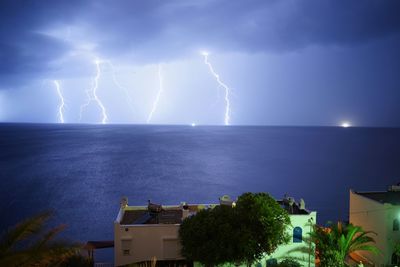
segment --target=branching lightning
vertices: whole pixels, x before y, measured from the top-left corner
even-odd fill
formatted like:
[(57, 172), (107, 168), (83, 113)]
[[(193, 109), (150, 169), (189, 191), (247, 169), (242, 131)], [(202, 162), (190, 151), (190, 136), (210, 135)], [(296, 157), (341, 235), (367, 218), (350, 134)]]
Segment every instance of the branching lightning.
[(98, 83), (101, 74), (101, 70), (100, 66), (101, 62), (102, 61), (96, 60), (96, 64), (97, 74), (95, 78), (95, 85), (93, 89), (93, 93), (94, 99), (101, 109), (103, 118), (102, 119), (102, 124), (104, 124), (107, 122), (108, 118), (106, 112), (106, 110), (103, 104), (97, 95)]
[(60, 84), (58, 80), (54, 80), (53, 82), (56, 88), (57, 93), (60, 99), (59, 109), (58, 114), (59, 121), (60, 123), (64, 123), (64, 117), (65, 103), (64, 98), (61, 91)]
[(102, 102), (99, 98), (97, 94), (97, 92), (99, 81), (101, 74), (101, 69), (100, 64), (101, 66), (101, 62), (100, 60), (96, 60), (95, 62), (96, 66), (96, 75), (93, 81), (93, 88), (86, 90), (86, 95), (87, 93), (88, 98), (87, 102), (81, 106), (80, 111), (80, 119), (81, 121), (83, 110), (92, 102), (90, 101), (95, 101), (100, 108), (102, 113), (102, 124), (108, 123), (107, 122), (108, 118), (106, 110)]
[(213, 67), (209, 61), (208, 60), (208, 52), (202, 52), (202, 54), (204, 57), (204, 63), (208, 66), (211, 73), (216, 79), (219, 85), (224, 88), (225, 94), (225, 106), (224, 123), (225, 125), (229, 125), (230, 123), (230, 97), (231, 91), (229, 87), (224, 83), (221, 81), (219, 75), (214, 71)]
[(155, 100), (153, 103), (153, 105), (151, 111), (148, 116), (147, 121), (147, 123), (150, 123), (151, 120), (153, 115), (156, 110), (157, 109), (160, 98), (163, 91), (163, 86), (162, 71), (161, 64), (159, 64), (158, 67), (158, 71), (159, 85), (159, 89)]
[(116, 69), (114, 65), (108, 60), (104, 61), (99, 62), (102, 64), (108, 64), (111, 68), (113, 82), (119, 89), (123, 90), (127, 98), (127, 102), (132, 112), (134, 112), (134, 106), (133, 101), (126, 87), (122, 86), (118, 81), (116, 77)]
[(82, 115), (85, 108), (91, 103), (92, 99), (91, 94), (90, 96), (91, 89), (89, 89), (85, 90), (85, 91), (87, 98), (87, 102), (85, 104), (81, 105), (80, 110), (79, 122), (81, 122), (82, 118)]

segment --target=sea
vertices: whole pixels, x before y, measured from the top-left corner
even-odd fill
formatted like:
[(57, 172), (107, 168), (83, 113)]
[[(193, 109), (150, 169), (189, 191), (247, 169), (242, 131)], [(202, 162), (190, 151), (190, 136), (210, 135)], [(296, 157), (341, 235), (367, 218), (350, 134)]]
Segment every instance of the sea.
[(111, 125), (36, 124), (16, 124), (0, 123), (0, 227), (1, 233), (23, 219), (45, 210), (53, 210), (55, 215), (48, 225), (66, 224), (67, 228), (60, 236), (83, 243), (90, 240), (113, 240), (113, 225), (117, 215), (121, 197), (128, 197), (129, 205), (147, 205), (147, 201), (167, 205), (186, 203), (217, 203), (220, 196), (229, 195), (234, 199), (245, 192), (266, 192), (277, 199), (283, 198), (285, 194), (293, 197), (298, 201), (303, 197), (307, 209), (317, 212), (317, 222), (324, 225), (327, 221), (348, 220), (349, 202), (349, 191), (383, 191), (390, 185), (400, 183), (400, 128), (315, 127), (218, 126)]

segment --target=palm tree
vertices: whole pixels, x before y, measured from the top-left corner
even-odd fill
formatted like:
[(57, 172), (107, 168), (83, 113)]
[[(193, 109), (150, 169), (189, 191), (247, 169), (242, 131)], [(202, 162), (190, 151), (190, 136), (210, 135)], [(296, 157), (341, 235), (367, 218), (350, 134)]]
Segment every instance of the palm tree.
[(329, 227), (324, 227), (316, 226), (311, 234), (311, 239), (316, 245), (316, 255), (319, 259), (322, 266), (336, 266), (340, 267), (346, 265), (346, 259), (351, 256), (352, 253), (359, 251), (368, 251), (378, 255), (379, 251), (378, 248), (374, 245), (375, 241), (370, 235), (376, 233), (369, 231), (364, 231), (361, 227), (350, 224), (344, 225), (341, 221), (336, 224)]
[(58, 241), (54, 240), (56, 235), (65, 229), (66, 225), (60, 225), (49, 230), (45, 231), (45, 224), (48, 219), (52, 217), (52, 212), (44, 212), (25, 220), (16, 225), (4, 233), (0, 240), (0, 266), (41, 266), (56, 265), (62, 262), (72, 255), (76, 254), (80, 246), (77, 244), (65, 241)]

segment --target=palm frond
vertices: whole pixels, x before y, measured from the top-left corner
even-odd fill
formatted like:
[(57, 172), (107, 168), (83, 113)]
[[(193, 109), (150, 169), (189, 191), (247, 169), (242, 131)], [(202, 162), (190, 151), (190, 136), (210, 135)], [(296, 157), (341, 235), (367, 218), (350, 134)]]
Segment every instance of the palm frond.
[(59, 233), (65, 229), (66, 225), (60, 225), (49, 230), (44, 231), (46, 221), (54, 214), (51, 212), (44, 212), (18, 224), (6, 232), (0, 241), (0, 266), (49, 266), (47, 265), (55, 266), (60, 262), (64, 261), (68, 258), (77, 253), (82, 246), (81, 244), (66, 241), (54, 240)]
[(51, 229), (44, 234), (43, 235), (32, 247), (35, 248), (39, 248), (44, 246), (49, 243), (48, 242), (52, 241), (57, 234), (63, 231), (66, 227), (66, 225), (64, 224), (62, 224)]
[(6, 266), (10, 267), (19, 266), (24, 266), (24, 263), (30, 261), (28, 260), (32, 257), (31, 252), (24, 251), (20, 251), (16, 252), (13, 251), (6, 254), (1, 257), (0, 258), (0, 266)]
[(10, 251), (17, 246), (18, 243), (40, 233), (44, 227), (44, 223), (52, 216), (52, 212), (46, 211), (28, 219), (18, 224), (9, 230), (4, 234), (0, 240), (0, 255), (1, 255)]
[(77, 243), (73, 243), (65, 241), (58, 241), (56, 242), (52, 242), (41, 246), (31, 247), (23, 252), (24, 257), (23, 260), (18, 260), (19, 263), (18, 266), (30, 265), (45, 266), (51, 263), (61, 262), (65, 260), (69, 257), (77, 253), (82, 246)]

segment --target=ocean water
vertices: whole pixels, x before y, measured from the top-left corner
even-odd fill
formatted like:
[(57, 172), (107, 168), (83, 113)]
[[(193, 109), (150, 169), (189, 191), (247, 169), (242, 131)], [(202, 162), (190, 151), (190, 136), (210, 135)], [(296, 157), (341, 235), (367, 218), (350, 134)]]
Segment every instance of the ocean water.
[(400, 129), (392, 128), (289, 127), (270, 127), (168, 126), (21, 124), (0, 124), (0, 229), (3, 230), (26, 217), (48, 209), (55, 210), (56, 214), (52, 224), (65, 223), (69, 226), (63, 235), (75, 240), (113, 240), (113, 223), (117, 214), (121, 196), (128, 196), (130, 205), (146, 205), (148, 199), (161, 204), (178, 204), (182, 201), (193, 203), (214, 203), (225, 193), (235, 198), (244, 192), (267, 192), (279, 199), (285, 194), (305, 200), (307, 208), (318, 212), (318, 222), (323, 223), (329, 220), (348, 219), (348, 190), (385, 190), (388, 185), (400, 182)]

